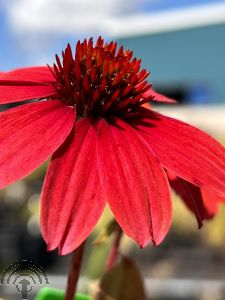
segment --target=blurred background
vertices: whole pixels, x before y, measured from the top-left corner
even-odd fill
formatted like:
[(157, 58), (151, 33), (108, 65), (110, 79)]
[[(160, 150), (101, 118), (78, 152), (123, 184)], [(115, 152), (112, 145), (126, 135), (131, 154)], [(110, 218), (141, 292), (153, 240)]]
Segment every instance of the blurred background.
[[(48, 0), (0, 0), (0, 72), (24, 66), (53, 64), (55, 53), (61, 53), (69, 41), (74, 49), (77, 40), (92, 36), (97, 37), (101, 35), (106, 40), (116, 40), (125, 47), (134, 51), (134, 56), (142, 58), (142, 66), (151, 72), (149, 79), (156, 90), (178, 100), (178, 104), (170, 106), (166, 105), (156, 105), (154, 109), (196, 125), (206, 131), (225, 145), (225, 1), (218, 0)], [(212, 220), (205, 223), (202, 229), (198, 230), (195, 218), (186, 208), (177, 196), (173, 194), (174, 208), (173, 224), (169, 234), (159, 247), (150, 246), (142, 250), (127, 238), (123, 239), (122, 252), (127, 254), (135, 260), (144, 276), (146, 289), (150, 299), (225, 300), (225, 207), (221, 203), (217, 216)], [(39, 198), (46, 167), (47, 163), (30, 176), (0, 191), (0, 272), (9, 265), (21, 259), (31, 260), (41, 265), (46, 270), (51, 286), (64, 287), (69, 266), (70, 257), (58, 257), (56, 252), (47, 253), (45, 245), (41, 237), (39, 227)], [(101, 274), (110, 244), (108, 240), (98, 245), (93, 245), (93, 241), (101, 233), (106, 222), (111, 216), (107, 209), (105, 214), (93, 233), (86, 249), (86, 256), (80, 288), (86, 290)], [(0, 286), (0, 297), (7, 299), (19, 299), (13, 287)]]

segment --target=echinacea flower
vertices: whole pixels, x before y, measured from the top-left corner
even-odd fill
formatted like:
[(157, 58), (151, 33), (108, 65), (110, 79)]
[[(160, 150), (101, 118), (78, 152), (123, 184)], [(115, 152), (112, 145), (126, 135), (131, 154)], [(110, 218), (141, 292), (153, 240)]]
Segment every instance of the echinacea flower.
[(37, 67), (20, 69), (0, 74), (0, 104), (31, 100), (33, 101), (0, 113), (0, 187), (2, 188), (28, 174), (52, 155), (51, 161), (46, 175), (41, 198), (41, 230), (50, 251), (58, 247), (61, 254), (67, 254), (80, 245), (87, 237), (99, 219), (107, 202), (122, 230), (143, 248), (151, 239), (156, 246), (163, 240), (170, 227), (172, 212), (169, 183), (166, 171), (174, 173), (178, 177), (202, 189), (206, 188), (216, 195), (225, 197), (225, 148), (204, 132), (180, 121), (164, 116), (150, 109), (144, 108), (143, 104), (151, 100), (169, 100), (155, 93), (146, 80), (149, 73), (145, 70), (140, 70), (140, 60), (132, 59), (132, 51), (120, 49), (116, 52), (116, 43), (104, 44), (100, 37), (94, 46), (92, 40), (77, 43), (75, 58), (69, 45), (62, 54), (62, 62), (56, 55), (56, 63), (51, 67)]

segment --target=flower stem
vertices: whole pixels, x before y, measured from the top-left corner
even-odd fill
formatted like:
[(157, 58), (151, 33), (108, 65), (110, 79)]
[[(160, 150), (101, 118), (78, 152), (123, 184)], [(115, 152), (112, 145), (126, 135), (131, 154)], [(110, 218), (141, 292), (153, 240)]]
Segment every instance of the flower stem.
[(118, 226), (117, 230), (116, 228), (113, 244), (106, 264), (106, 271), (110, 269), (115, 263), (119, 253), (119, 248), (122, 236), (122, 231), (120, 227)]
[(84, 242), (72, 253), (72, 257), (69, 274), (67, 282), (67, 287), (66, 291), (65, 300), (73, 300), (75, 295), (76, 290), (80, 272), (82, 259), (83, 255), (85, 242)]

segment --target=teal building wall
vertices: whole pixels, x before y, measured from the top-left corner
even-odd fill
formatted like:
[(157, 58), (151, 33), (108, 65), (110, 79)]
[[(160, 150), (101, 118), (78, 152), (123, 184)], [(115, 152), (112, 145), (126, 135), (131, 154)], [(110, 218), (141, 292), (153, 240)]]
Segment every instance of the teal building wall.
[(225, 23), (218, 25), (208, 26), (167, 32), (157, 33), (147, 35), (121, 38), (119, 39), (119, 43), (123, 44), (125, 48), (134, 49), (134, 56), (142, 58), (142, 66), (148, 69), (151, 73), (149, 79), (160, 91), (169, 92), (173, 92), (177, 91), (182, 93), (183, 101), (191, 103), (200, 103), (225, 102)]

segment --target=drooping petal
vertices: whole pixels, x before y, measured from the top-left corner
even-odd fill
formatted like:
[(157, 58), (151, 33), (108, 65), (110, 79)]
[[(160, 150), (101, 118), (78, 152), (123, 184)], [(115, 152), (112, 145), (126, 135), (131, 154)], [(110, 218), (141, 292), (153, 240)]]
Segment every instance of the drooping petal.
[(207, 134), (198, 129), (183, 122), (177, 120), (143, 108), (140, 109), (140, 114), (128, 120), (140, 133), (152, 149), (165, 169), (173, 172), (178, 176), (202, 188), (207, 188), (215, 192), (214, 193), (225, 197), (225, 148)]
[(199, 187), (192, 184), (176, 176), (171, 172), (167, 172), (167, 177), (168, 175), (169, 182), (172, 188), (181, 198), (189, 209), (195, 214), (198, 224), (199, 228), (203, 225), (202, 221), (204, 220), (207, 212), (205, 213), (206, 208), (204, 206), (201, 191)]
[(189, 209), (195, 214), (199, 227), (200, 229), (203, 220), (208, 220), (214, 217), (218, 211), (220, 203), (225, 203), (225, 198), (217, 195), (210, 190), (205, 188), (201, 189), (197, 186), (190, 183), (172, 173), (167, 171), (167, 175), (171, 186), (175, 192), (179, 195)]
[(210, 190), (206, 188), (202, 188), (204, 189), (201, 189), (202, 196), (205, 208), (205, 217), (206, 219), (210, 219), (215, 216), (219, 209), (219, 205), (222, 203), (225, 203), (225, 198), (217, 195), (213, 192)]
[(53, 101), (46, 101), (27, 104), (5, 111), (0, 114), (0, 122), (1, 126), (0, 135), (0, 189), (11, 183), (25, 176), (32, 171), (47, 159), (65, 140), (72, 128), (75, 117), (75, 112), (73, 108), (63, 105), (60, 101), (57, 100)]
[(99, 122), (99, 141), (98, 146), (99, 168), (102, 185), (105, 190), (106, 197), (117, 221), (128, 236), (137, 241), (141, 247), (145, 246), (151, 238), (155, 244), (159, 244), (164, 238), (171, 224), (171, 208), (170, 193), (167, 179), (163, 169), (154, 154), (132, 127), (115, 117), (114, 123), (109, 123), (103, 119)]
[(143, 95), (146, 99), (147, 98), (151, 96), (154, 98), (151, 101), (166, 103), (176, 103), (178, 102), (174, 99), (168, 97), (162, 94), (158, 93), (152, 89), (150, 89), (146, 91)]
[(100, 185), (96, 151), (97, 139), (97, 135), (96, 130), (88, 119), (82, 119), (75, 124), (75, 128), (62, 146), (53, 155), (45, 181), (41, 203), (41, 226), (43, 235), (50, 251), (58, 247), (60, 254), (66, 254), (72, 251), (82, 243), (90, 233), (101, 215), (105, 205), (106, 200), (103, 196)]
[(7, 82), (12, 84), (18, 82), (29, 82), (44, 83), (48, 83), (56, 81), (50, 70), (47, 66), (41, 66), (39, 67), (35, 67), (21, 68), (17, 69), (7, 72), (0, 72), (0, 85)]

